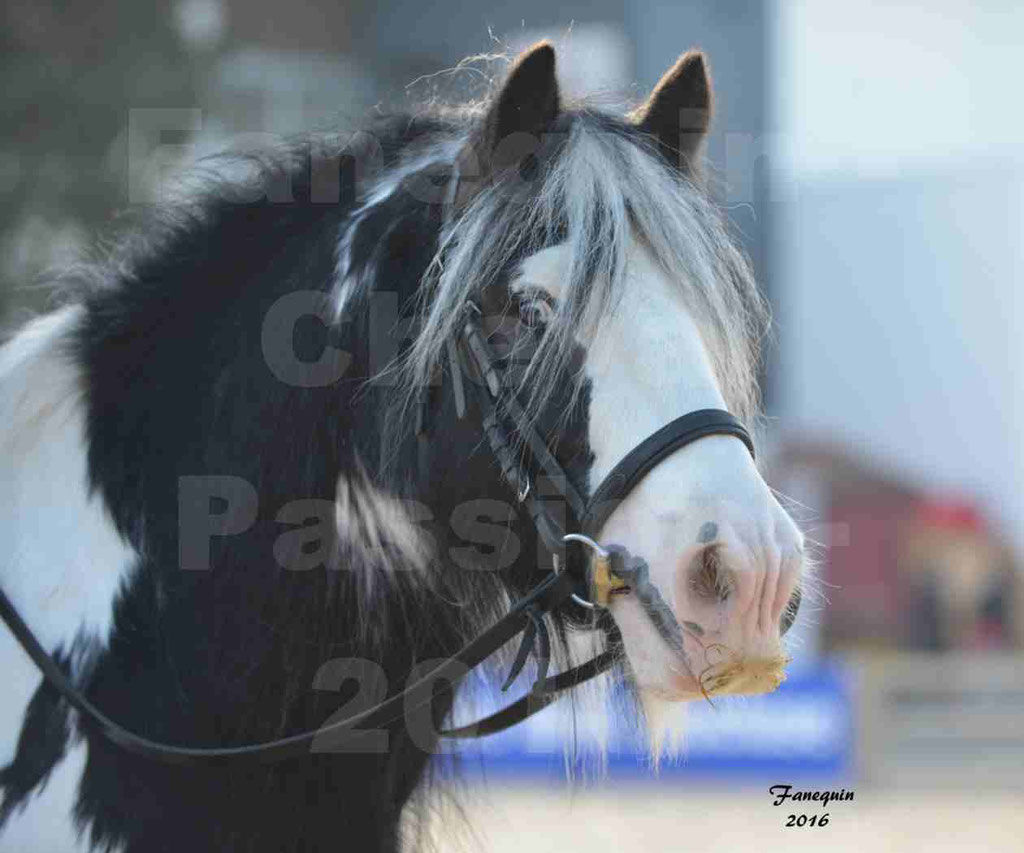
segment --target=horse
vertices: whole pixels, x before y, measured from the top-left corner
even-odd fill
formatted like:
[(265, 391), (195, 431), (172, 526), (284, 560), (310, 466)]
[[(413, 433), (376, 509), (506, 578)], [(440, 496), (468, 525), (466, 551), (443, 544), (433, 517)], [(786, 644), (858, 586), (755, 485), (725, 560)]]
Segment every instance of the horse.
[(760, 417), (756, 372), (769, 316), (749, 265), (708, 190), (701, 162), (713, 103), (708, 65), (701, 52), (686, 52), (633, 112), (619, 116), (560, 96), (553, 47), (544, 41), (518, 56), (490, 96), (474, 103), (377, 118), (354, 136), (309, 136), (214, 162), (188, 194), (142, 210), (139, 221), (95, 258), (59, 276), (60, 304), (17, 330), (0, 351), (0, 460), (4, 681), (0, 849), (64, 851), (398, 851), (406, 842), (406, 813), (436, 779), (445, 729), (456, 718), (459, 678), (496, 650), (535, 677), (530, 693), (465, 736), (509, 726), (579, 683), (628, 685), (639, 717), (652, 727), (666, 703), (773, 690), (785, 676), (784, 640), (808, 573), (802, 534), (758, 472), (749, 431)]

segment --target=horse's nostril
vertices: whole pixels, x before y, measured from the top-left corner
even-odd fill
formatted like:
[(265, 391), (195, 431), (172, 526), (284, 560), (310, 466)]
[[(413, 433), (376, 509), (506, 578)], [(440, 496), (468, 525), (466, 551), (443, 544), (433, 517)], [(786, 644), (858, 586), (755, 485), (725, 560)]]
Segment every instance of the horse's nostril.
[(780, 622), (780, 634), (783, 635), (788, 631), (794, 622), (800, 607), (802, 596), (801, 590), (798, 586), (791, 596), (782, 614)]
[(732, 591), (732, 581), (730, 573), (723, 564), (718, 545), (709, 545), (700, 550), (695, 557), (690, 569), (690, 586), (695, 595), (704, 600), (714, 602), (723, 602), (727, 600)]

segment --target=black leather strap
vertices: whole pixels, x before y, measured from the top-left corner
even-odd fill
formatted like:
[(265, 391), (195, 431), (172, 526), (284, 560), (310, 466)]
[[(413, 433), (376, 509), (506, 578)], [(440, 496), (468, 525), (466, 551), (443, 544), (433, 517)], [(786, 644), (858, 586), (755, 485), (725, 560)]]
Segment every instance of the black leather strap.
[(583, 664), (548, 678), (543, 683), (542, 690), (529, 693), (494, 714), (468, 725), (441, 731), (442, 736), (452, 738), (482, 737), (508, 729), (547, 707), (559, 698), (561, 693), (587, 681), (606, 671), (616, 663), (617, 655), (611, 651), (606, 651)]
[(613, 620), (607, 612), (598, 615), (596, 627), (604, 633), (608, 649), (585, 663), (548, 678), (538, 687), (514, 703), (487, 717), (468, 725), (442, 731), (442, 737), (482, 737), (508, 729), (547, 707), (559, 698), (565, 692), (596, 677), (610, 669), (620, 659), (623, 642), (621, 633)]
[[(82, 722), (97, 729), (109, 740), (128, 752), (167, 764), (198, 767), (263, 764), (306, 755), (318, 749), (318, 742), (323, 752), (331, 752), (331, 740), (345, 734), (384, 728), (433, 700), (438, 682), (454, 687), (474, 668), (522, 631), (529, 622), (528, 607), (543, 613), (552, 611), (568, 598), (575, 589), (574, 582), (564, 574), (551, 574), (514, 605), (508, 614), (428, 674), (397, 694), (370, 709), (339, 721), (330, 722), (317, 729), (263, 743), (223, 748), (194, 748), (156, 742), (136, 734), (115, 723), (92, 704), (43, 648), (6, 595), (0, 589), (0, 617), (47, 681), (82, 717)], [(476, 724), (438, 733), (443, 737), (465, 737), (480, 736), (513, 725), (545, 707), (559, 692), (596, 676), (611, 666), (615, 660), (608, 653), (546, 681), (556, 692), (549, 701), (522, 700)]]
[[(191, 748), (155, 742), (129, 731), (109, 719), (83, 695), (40, 644), (5, 594), (0, 589), (0, 617), (50, 684), (89, 724), (126, 751), (168, 764), (195, 766), (265, 763), (308, 754), (322, 737), (325, 751), (330, 751), (329, 739), (345, 733), (384, 728), (433, 700), (439, 680), (453, 688), (468, 672), (525, 629), (537, 617), (560, 606), (572, 596), (581, 579), (568, 560), (565, 569), (542, 580), (501, 619), (426, 676), (373, 708), (320, 728), (265, 743), (223, 748)], [(509, 416), (524, 439), (540, 469), (552, 479), (585, 533), (595, 535), (617, 505), (653, 467), (675, 450), (710, 434), (733, 435), (744, 442), (753, 456), (753, 443), (745, 427), (729, 412), (713, 409), (701, 410), (679, 417), (637, 446), (605, 478), (586, 505), (527, 418), (514, 396), (503, 396), (500, 379), (488, 346), (471, 318), (463, 333), (475, 365), (487, 387), (479, 389), (486, 433), (504, 473), (530, 507), (532, 515), (548, 546), (555, 550), (560, 546), (561, 528), (532, 490), (532, 480), (526, 472), (520, 473), (509, 441), (498, 421)], [(618, 656), (610, 650), (579, 666), (542, 681), (540, 688), (498, 712), (469, 725), (439, 732), (441, 737), (477, 737), (500, 731), (520, 722), (550, 704), (562, 692), (598, 675), (613, 666)]]
[(753, 457), (754, 444), (747, 430), (739, 420), (727, 411), (716, 409), (702, 409), (681, 416), (657, 431), (628, 453), (601, 482), (591, 497), (581, 523), (582, 532), (594, 537), (618, 505), (632, 490), (642, 478), (671, 453), (701, 438), (712, 435), (731, 435), (744, 442)]

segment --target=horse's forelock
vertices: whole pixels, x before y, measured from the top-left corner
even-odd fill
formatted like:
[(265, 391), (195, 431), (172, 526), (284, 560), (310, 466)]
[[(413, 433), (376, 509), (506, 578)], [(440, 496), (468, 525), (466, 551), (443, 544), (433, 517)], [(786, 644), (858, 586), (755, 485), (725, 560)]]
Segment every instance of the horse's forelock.
[[(560, 313), (562, 322), (553, 324), (522, 382), (534, 416), (550, 401), (572, 348), (593, 335), (622, 299), (629, 244), (639, 240), (680, 286), (700, 328), (727, 404), (740, 417), (752, 421), (758, 414), (757, 370), (760, 340), (767, 330), (767, 313), (747, 261), (718, 210), (705, 191), (664, 161), (646, 139), (617, 121), (580, 110), (565, 123), (565, 137), (530, 182), (503, 180), (482, 190), (461, 210), (453, 212), (440, 230), (437, 253), (419, 285), (420, 325), (411, 347), (398, 368), (406, 406), (434, 374), (467, 300), (511, 270), (510, 265), (547, 245), (564, 241), (570, 258)], [(403, 192), (403, 181), (420, 170), (453, 169), (463, 136), (443, 138), (410, 157), (380, 181), (349, 220), (340, 242), (337, 300), (341, 311), (357, 293), (388, 286), (374, 279), (371, 251), (355, 252), (359, 231), (397, 193)], [(445, 204), (440, 190), (437, 199), (420, 201), (421, 205)]]

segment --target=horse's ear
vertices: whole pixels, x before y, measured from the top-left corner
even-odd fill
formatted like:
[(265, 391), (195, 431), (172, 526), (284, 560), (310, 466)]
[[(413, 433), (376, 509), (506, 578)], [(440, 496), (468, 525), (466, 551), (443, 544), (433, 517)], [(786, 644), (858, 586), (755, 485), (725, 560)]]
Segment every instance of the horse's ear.
[(500, 92), (489, 108), (484, 129), (485, 139), (492, 151), (501, 145), (504, 140), (515, 133), (538, 134), (556, 118), (560, 109), (560, 98), (555, 72), (555, 50), (549, 42), (542, 41), (523, 52), (516, 60)]
[(710, 78), (705, 57), (700, 51), (688, 51), (665, 73), (648, 98), (631, 116), (636, 126), (656, 139), (663, 154), (676, 166), (695, 175), (700, 173), (699, 157), (708, 129), (712, 111), (712, 95)]
[(560, 114), (560, 97), (555, 72), (555, 50), (549, 42), (542, 41), (525, 50), (516, 60), (497, 95), (491, 102), (473, 139), (460, 156), (461, 184), (457, 193), (457, 202), (463, 203), (500, 172), (520, 164), (539, 148), (540, 136)]

